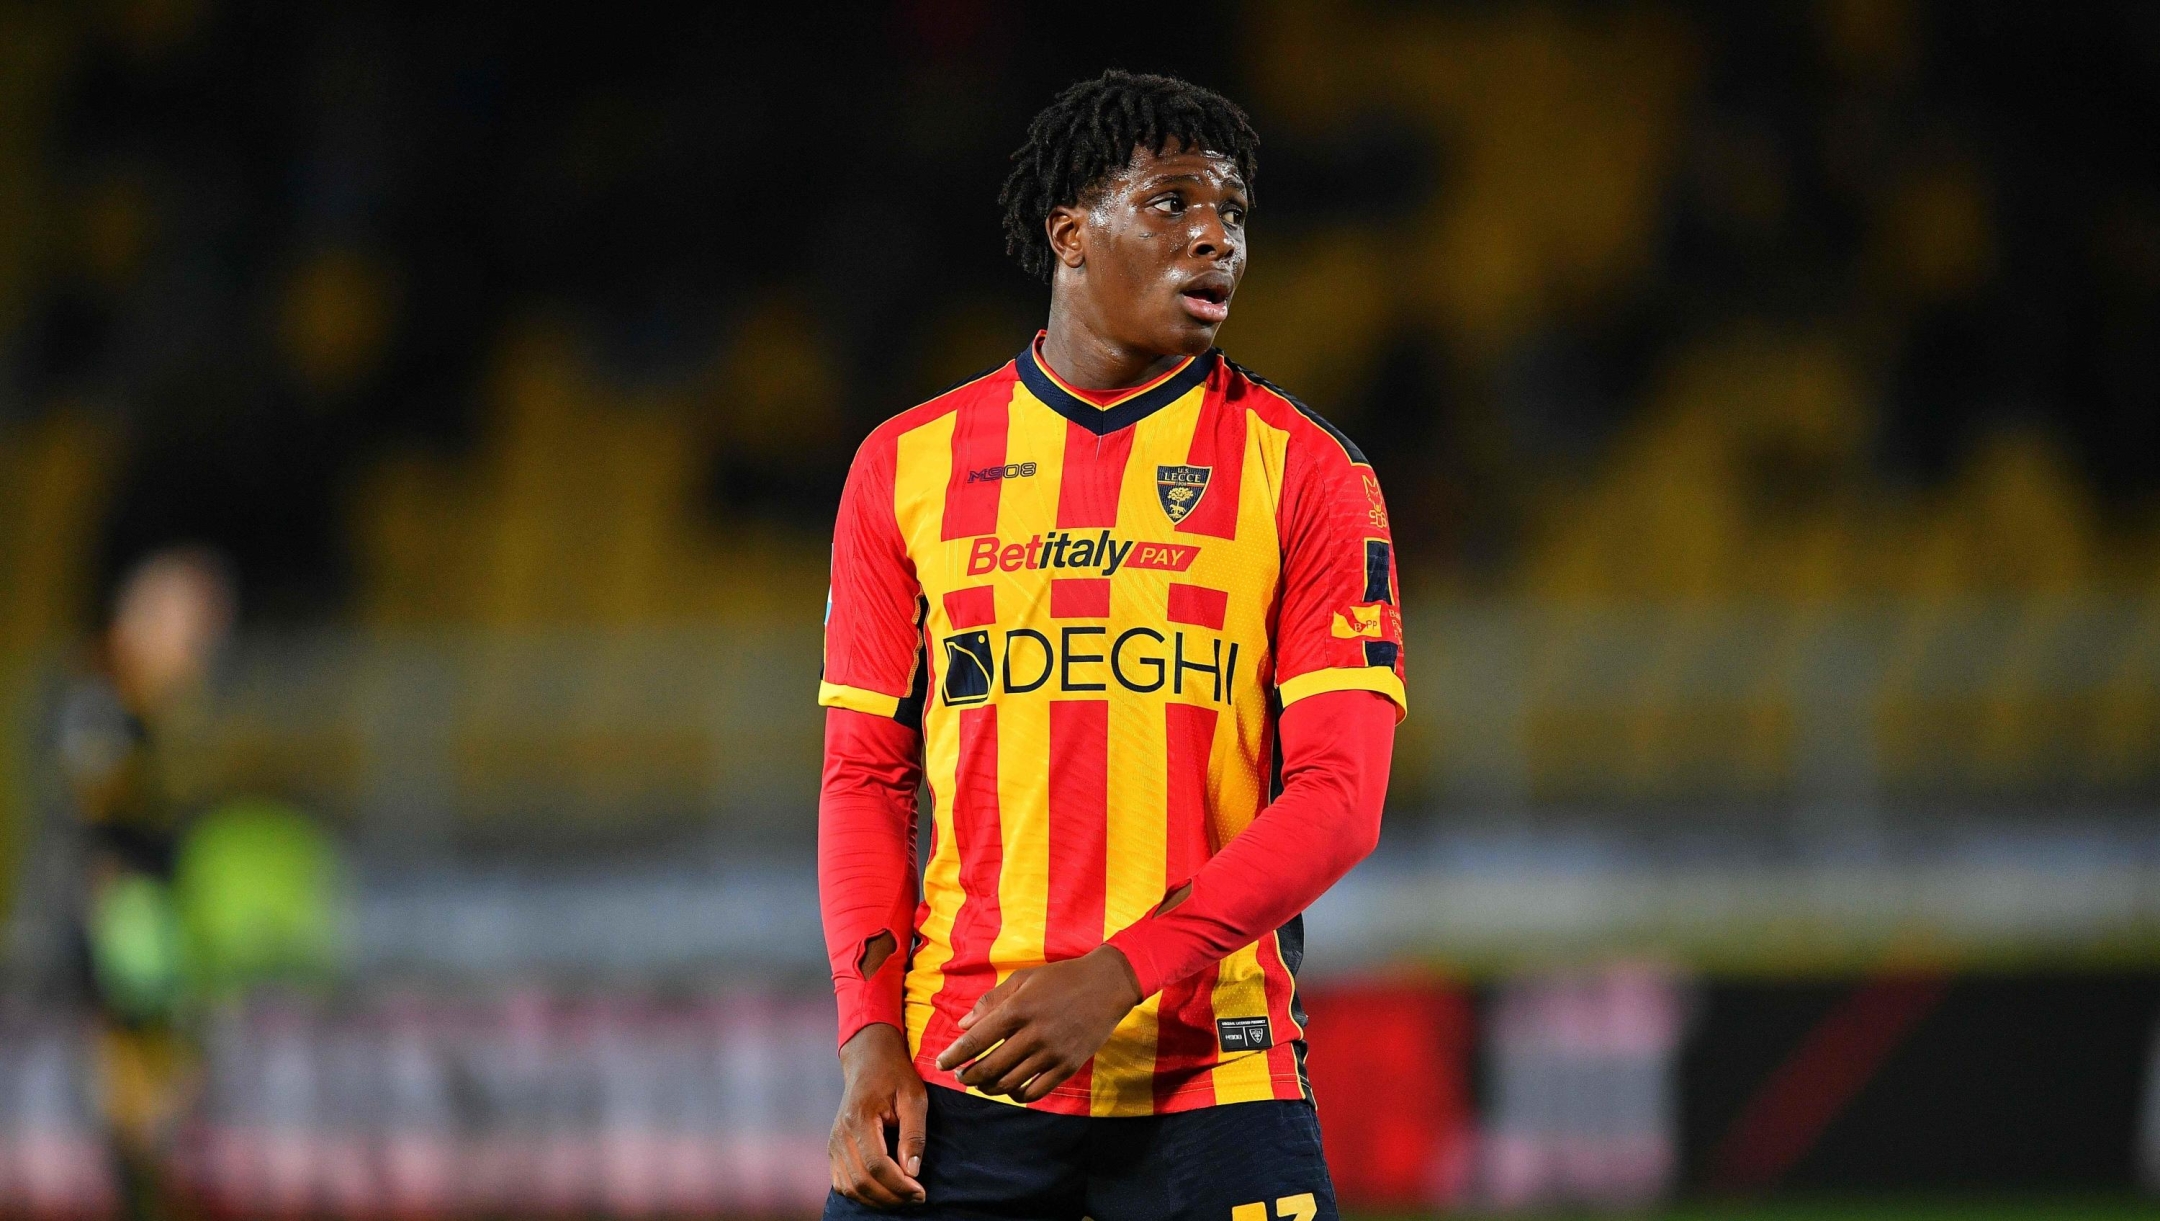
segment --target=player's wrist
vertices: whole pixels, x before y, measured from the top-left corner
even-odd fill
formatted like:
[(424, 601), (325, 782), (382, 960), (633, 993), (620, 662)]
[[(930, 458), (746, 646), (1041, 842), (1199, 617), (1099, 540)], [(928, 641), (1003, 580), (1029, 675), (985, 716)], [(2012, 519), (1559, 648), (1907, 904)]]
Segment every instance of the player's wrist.
[(909, 1060), (906, 1036), (894, 1025), (878, 1020), (865, 1025), (849, 1036), (839, 1049), (843, 1070), (850, 1075), (873, 1066), (887, 1064), (895, 1060), (905, 1063)]
[(1090, 953), (1088, 957), (1098, 959), (1105, 976), (1110, 981), (1125, 1009), (1130, 1010), (1143, 1002), (1147, 995), (1142, 989), (1137, 971), (1128, 956), (1117, 945), (1106, 943)]

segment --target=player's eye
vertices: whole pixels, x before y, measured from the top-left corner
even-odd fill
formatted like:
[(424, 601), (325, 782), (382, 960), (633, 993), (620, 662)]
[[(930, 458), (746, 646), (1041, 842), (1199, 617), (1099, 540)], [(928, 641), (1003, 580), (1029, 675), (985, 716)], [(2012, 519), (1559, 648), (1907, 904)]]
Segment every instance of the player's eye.
[(1185, 204), (1181, 196), (1174, 194), (1168, 194), (1151, 201), (1149, 206), (1153, 209), (1168, 215), (1180, 215), (1185, 209)]
[(1224, 207), (1222, 211), (1222, 215), (1226, 223), (1235, 226), (1240, 226), (1245, 222), (1246, 212), (1244, 207), (1232, 204)]

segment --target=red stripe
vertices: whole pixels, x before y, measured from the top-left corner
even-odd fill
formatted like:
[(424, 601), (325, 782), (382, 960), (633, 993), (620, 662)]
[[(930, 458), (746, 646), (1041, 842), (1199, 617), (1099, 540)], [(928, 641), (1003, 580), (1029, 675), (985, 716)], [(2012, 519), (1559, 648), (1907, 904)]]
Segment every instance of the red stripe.
[(1110, 527), (1116, 524), (1120, 491), (1135, 429), (1126, 428), (1101, 438), (1068, 420), (1057, 520), (1060, 529)]
[(835, 524), (832, 551), (833, 586), (826, 629), (823, 678), (834, 683), (893, 694), (907, 692), (921, 639), (911, 614), (878, 613), (914, 602), (913, 579), (888, 558), (906, 551), (894, 510), (898, 431), (881, 427), (866, 440), (851, 472)]
[(1055, 618), (1104, 618), (1110, 615), (1110, 580), (1106, 578), (1076, 578), (1072, 579), (1053, 579), (1051, 583), (1051, 615)]
[[(1226, 374), (1219, 368), (1210, 378), (1187, 459), (1188, 464), (1211, 468), (1207, 487), (1199, 503), (1174, 527), (1178, 532), (1208, 535), (1229, 539), (1236, 537), (1246, 436), (1246, 410), (1241, 396), (1216, 392)], [(1231, 390), (1244, 385), (1242, 378), (1226, 383)]]
[(1168, 590), (1167, 616), (1171, 621), (1221, 630), (1224, 624), (1226, 613), (1227, 591), (1180, 583), (1170, 583)]
[(1048, 884), (1045, 955), (1050, 962), (1079, 956), (1101, 945), (1105, 904), (1108, 748), (1108, 702), (1103, 700), (1062, 700), (1050, 702), (1050, 755), (1048, 777)]
[(1727, 1191), (1770, 1188), (1805, 1156), (1920, 1021), (1936, 1006), (1948, 989), (1948, 980), (1932, 976), (1878, 979), (1858, 989), (1820, 1021), (1748, 1101), (1717, 1148), (1710, 1162), (1710, 1185)]
[[(1108, 804), (1108, 702), (1101, 700), (1051, 701), (1048, 785), (1048, 859), (1044, 958), (1052, 962), (1077, 957), (1101, 945), (1105, 913)], [(1081, 1091), (1091, 1088), (1092, 1059), (1059, 1088)]]
[(1085, 1117), (1091, 1115), (1092, 1058), (1072, 1075), (1058, 1085), (1048, 1097), (1028, 1105), (1029, 1110)]
[(1033, 1105), (1037, 1109), (1088, 1116), (1091, 1112), (1090, 1097), (1092, 1086), (1092, 1073), (1094, 1061), (1092, 1057), (1071, 1076), (1059, 1085), (1053, 1095)]
[(1213, 1105), (1214, 1089), (1210, 1072), (1217, 1059), (1217, 1037), (1212, 993), (1218, 974), (1212, 967), (1164, 987), (1160, 998), (1153, 1081), (1154, 1104), (1158, 1112), (1165, 1111), (1172, 1097), (1179, 1094), (1185, 1106)]
[(986, 395), (972, 399), (957, 410), (952, 443), (952, 457), (941, 528), (941, 540), (993, 535), (997, 529), (1001, 477), (969, 481), (972, 473), (1005, 466), (1010, 398), (1006, 396)]
[(944, 977), (919, 1051), (918, 1068), (929, 1078), (960, 1088), (954, 1074), (936, 1069), (934, 1060), (959, 1034), (956, 1023), (996, 981), (989, 954), (1003, 922), (997, 887), (1003, 862), (998, 789), (998, 731), (995, 704), (961, 711), (959, 721), (960, 745), (952, 807), (952, 823), (963, 897), (951, 933), (952, 956), (944, 966)]
[(1208, 835), (1208, 769), (1219, 710), (1203, 706), (1173, 703), (1165, 705), (1166, 731), (1166, 891), (1191, 879), (1213, 854)]
[(1277, 1098), (1300, 1099), (1304, 1093), (1297, 1083), (1297, 1068), (1292, 1041), (1302, 1035), (1291, 1013), (1290, 1003), (1295, 985), (1294, 979), (1282, 959), (1277, 935), (1272, 930), (1258, 939), (1256, 948), (1262, 970), (1273, 1044), (1266, 1055)]
[[(1208, 836), (1207, 797), (1208, 765), (1218, 712), (1214, 708), (1174, 703), (1166, 705), (1166, 827), (1165, 894), (1191, 880), (1211, 854)], [(1218, 1050), (1212, 995), (1217, 973), (1207, 970), (1165, 986), (1160, 1003), (1153, 1090), (1158, 1109), (1180, 1091), (1204, 1091), (1212, 1104), (1212, 1084), (1196, 1078), (1216, 1062)]]
[(994, 586), (975, 586), (947, 591), (943, 596), (943, 603), (948, 618), (953, 628), (968, 628), (986, 625), (995, 622), (995, 603)]

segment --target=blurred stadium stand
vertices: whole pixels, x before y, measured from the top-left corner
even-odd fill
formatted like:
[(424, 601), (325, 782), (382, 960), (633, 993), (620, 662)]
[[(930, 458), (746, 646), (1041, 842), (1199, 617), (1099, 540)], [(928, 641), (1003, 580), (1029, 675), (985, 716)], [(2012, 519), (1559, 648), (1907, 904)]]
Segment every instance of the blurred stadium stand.
[[(818, 631), (831, 509), (853, 444), (876, 420), (1013, 351), (1040, 320), (1042, 291), (1003, 266), (992, 202), (1006, 151), (1052, 88), (1111, 63), (1183, 72), (1248, 101), (1265, 142), (1255, 260), (1223, 344), (1343, 425), (1380, 467), (1404, 563), (1412, 690), (1382, 854), (1312, 913), (1315, 1023), (1390, 1052), (1417, 1089), (1382, 1098), (1314, 1052), (1316, 1080), (1349, 1096), (1335, 1154), (1347, 1197), (1364, 1203), (1630, 1206), (1686, 1188), (2058, 1187), (2125, 1191), (2154, 1151), (2154, 990), (2160, 943), (2160, 19), (2140, 4), (1200, 4), (1192, 49), (1128, 44), (1112, 9), (1080, 31), (1046, 8), (925, 0), (775, 21), (727, 9), (596, 30), (528, 26), (482, 6), (297, 8), (132, 0), (0, 9), (0, 853), (15, 916), (0, 1054), (0, 1211), (83, 1217), (116, 1210), (93, 1048), (45, 988), (64, 969), (66, 888), (40, 860), (71, 802), (54, 758), (60, 692), (101, 664), (94, 634), (122, 572), (160, 546), (208, 543), (238, 572), (242, 629), (198, 706), (157, 727), (163, 782), (187, 810), (255, 794), (289, 800), (334, 830), (354, 872), (335, 989), (250, 993), (192, 1018), (208, 1085), (170, 1151), (175, 1182), (228, 1212), (785, 1211), (813, 1202), (832, 1075), (811, 875)], [(1844, 1162), (1757, 1086), (1783, 1053), (1733, 1033), (1756, 1013), (1800, 1049), (1817, 1019), (1952, 1058), (1984, 1044), (1926, 1039), (1967, 994), (1868, 983), (1879, 972), (1992, 972), (2006, 1013), (2090, 1011), (2063, 974), (2106, 976), (2093, 1053), (2006, 1125), (2067, 1124), (2110, 1152), (2085, 1162), (2040, 1140), (1969, 1161)], [(1932, 1124), (1923, 1105), (1865, 1122)]]

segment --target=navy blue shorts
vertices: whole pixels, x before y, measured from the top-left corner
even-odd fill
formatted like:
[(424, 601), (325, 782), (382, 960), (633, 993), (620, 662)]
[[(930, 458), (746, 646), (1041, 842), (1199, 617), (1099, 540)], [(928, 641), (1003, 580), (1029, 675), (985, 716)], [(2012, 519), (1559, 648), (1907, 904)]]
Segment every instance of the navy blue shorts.
[(873, 1209), (831, 1192), (824, 1211), (825, 1221), (866, 1221), (871, 1218), (995, 1218), (1004, 1221), (1269, 1221), (1338, 1221), (1314, 1107), (1306, 1101), (1274, 1100), (1220, 1105), (1162, 1116), (1091, 1118), (1034, 1111), (931, 1085), (921, 1175), (927, 1203), (890, 1210)]

